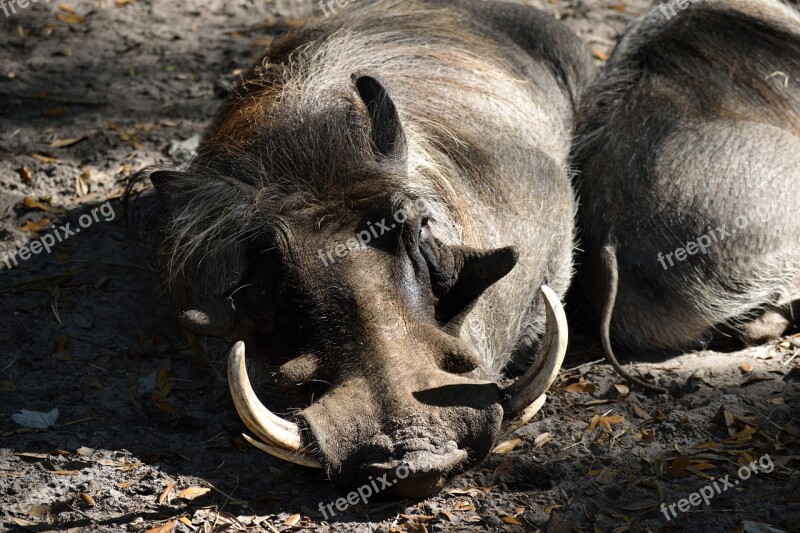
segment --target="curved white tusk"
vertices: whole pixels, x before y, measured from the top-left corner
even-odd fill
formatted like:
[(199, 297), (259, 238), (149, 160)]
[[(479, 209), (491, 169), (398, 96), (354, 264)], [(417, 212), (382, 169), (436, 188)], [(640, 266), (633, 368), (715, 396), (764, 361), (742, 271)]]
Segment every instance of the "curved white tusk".
[(298, 426), (275, 415), (260, 402), (250, 383), (245, 364), (245, 344), (240, 341), (235, 344), (230, 353), (228, 364), (228, 375), (229, 389), (237, 412), (245, 425), (261, 439), (279, 448), (294, 451), (299, 450), (301, 446), (300, 432)]
[(512, 420), (503, 423), (500, 440), (501, 439), (505, 438), (524, 426), (539, 412), (545, 403), (547, 398), (547, 394), (543, 394), (530, 405), (526, 408), (516, 417)]
[(241, 434), (245, 440), (252, 445), (262, 451), (285, 461), (303, 466), (314, 468), (323, 468), (321, 464), (315, 459), (296, 453), (277, 448), (257, 441), (246, 434)]
[(541, 289), (544, 299), (544, 303), (546, 311), (546, 331), (537, 362), (528, 369), (525, 373), (503, 391), (505, 398), (503, 405), (506, 415), (519, 413), (538, 401), (547, 391), (555, 380), (563, 362), (567, 347), (568, 339), (568, 327), (564, 311), (557, 295), (548, 287), (542, 284)]

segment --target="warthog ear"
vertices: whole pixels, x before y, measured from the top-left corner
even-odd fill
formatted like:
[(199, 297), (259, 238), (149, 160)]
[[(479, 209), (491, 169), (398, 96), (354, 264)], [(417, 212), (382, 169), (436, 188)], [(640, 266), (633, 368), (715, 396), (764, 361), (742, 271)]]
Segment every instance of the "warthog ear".
[(367, 76), (354, 76), (353, 77), (357, 91), (367, 108), (371, 124), (371, 139), (376, 155), (400, 161), (405, 160), (407, 153), (406, 139), (396, 107), (388, 93), (381, 83), (373, 77)]
[(149, 179), (155, 189), (160, 196), (166, 199), (170, 197), (172, 192), (179, 186), (179, 182), (187, 175), (181, 172), (168, 170), (157, 170), (149, 174)]
[(484, 291), (508, 274), (518, 262), (519, 254), (514, 246), (491, 250), (482, 250), (459, 246), (446, 246), (447, 250), (442, 255), (444, 269), (449, 270), (451, 282), (446, 292), (441, 296), (437, 310), (437, 320), (455, 333), (459, 329), (464, 318)]

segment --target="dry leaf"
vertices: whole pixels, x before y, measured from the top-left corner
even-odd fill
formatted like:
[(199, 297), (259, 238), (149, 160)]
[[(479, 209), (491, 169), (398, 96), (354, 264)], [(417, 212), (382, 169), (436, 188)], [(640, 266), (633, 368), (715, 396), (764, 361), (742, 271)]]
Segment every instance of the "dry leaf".
[(590, 431), (594, 429), (598, 426), (607, 430), (611, 431), (611, 426), (619, 424), (624, 421), (624, 417), (620, 415), (607, 416), (595, 415), (590, 422), (586, 430), (586, 431)]
[(671, 464), (669, 473), (670, 477), (674, 478), (678, 478), (684, 476), (687, 468), (689, 466), (690, 460), (688, 456), (684, 455), (680, 455), (674, 459)]
[(164, 524), (145, 531), (145, 533), (172, 533), (177, 526), (177, 520), (172, 520)]
[(595, 392), (597, 387), (594, 384), (586, 382), (581, 382), (579, 383), (575, 383), (566, 387), (564, 392), (577, 393), (588, 393), (590, 394)]
[(501, 476), (511, 470), (513, 467), (514, 462), (511, 460), (506, 460), (496, 467), (493, 473), (493, 477), (497, 477)]
[(553, 437), (552, 433), (546, 432), (537, 436), (534, 441), (534, 445), (536, 448), (540, 448), (551, 441)]
[(20, 227), (21, 230), (30, 233), (36, 233), (42, 230), (47, 228), (50, 224), (50, 220), (46, 218), (43, 218), (37, 221), (30, 221)]
[(749, 364), (745, 363), (738, 367), (740, 371), (744, 374), (746, 374), (752, 372), (753, 368), (753, 366)]
[(192, 500), (202, 496), (210, 492), (212, 489), (201, 487), (193, 486), (185, 489), (180, 492), (177, 497), (180, 499), (188, 500)]
[(91, 174), (89, 170), (85, 170), (81, 175), (75, 177), (74, 185), (76, 196), (80, 197), (84, 196), (90, 192), (90, 178)]
[(619, 397), (623, 399), (628, 397), (630, 391), (628, 386), (623, 384), (614, 384), (614, 388), (615, 388), (619, 396)]
[(27, 182), (31, 182), (33, 180), (33, 176), (31, 171), (30, 170), (26, 165), (22, 165), (19, 170), (20, 177), (21, 177), (23, 181)]
[(503, 522), (508, 524), (521, 526), (525, 524), (515, 517), (513, 516), (507, 515), (502, 518)]
[(31, 209), (39, 209), (45, 211), (50, 211), (51, 207), (44, 203), (38, 201), (31, 197), (26, 196), (23, 200), (23, 204), (26, 208)]
[(51, 142), (50, 146), (54, 148), (62, 148), (70, 146), (76, 144), (84, 139), (84, 137), (72, 137), (74, 138), (58, 139)]
[(521, 443), (521, 439), (518, 438), (505, 441), (499, 444), (493, 449), (493, 453), (500, 454), (504, 454), (508, 453), (512, 451)]
[(38, 153), (32, 153), (31, 157), (42, 162), (55, 164), (57, 163), (61, 163), (60, 159)]
[(44, 116), (53, 118), (58, 117), (68, 112), (68, 108), (64, 107), (56, 107), (58, 108), (53, 108), (42, 111), (42, 115)]
[(51, 470), (53, 471), (49, 471), (49, 473), (57, 475), (62, 475), (66, 476), (79, 475), (81, 472), (78, 470)]
[(468, 511), (473, 510), (475, 509), (474, 505), (470, 502), (466, 500), (461, 500), (455, 504), (454, 509), (456, 511)]
[(193, 527), (192, 523), (187, 517), (184, 516), (179, 518), (179, 520), (185, 525), (190, 528), (194, 528)]
[(44, 453), (22, 452), (17, 452), (12, 455), (14, 455), (20, 457), (32, 458), (39, 459), (45, 459), (49, 458), (49, 454)]
[(301, 514), (293, 514), (292, 516), (287, 519), (284, 523), (284, 525), (289, 526), (291, 526), (290, 527), (295, 525), (299, 522), (301, 518)]
[(79, 24), (85, 21), (86, 17), (71, 13), (67, 13), (65, 14), (59, 14), (55, 17), (61, 21), (70, 24)]
[(176, 486), (176, 482), (171, 482), (158, 497), (158, 504), (164, 504), (167, 500), (169, 494), (172, 493)]
[(91, 495), (87, 493), (81, 492), (78, 496), (85, 505), (89, 507), (93, 507), (97, 504)]

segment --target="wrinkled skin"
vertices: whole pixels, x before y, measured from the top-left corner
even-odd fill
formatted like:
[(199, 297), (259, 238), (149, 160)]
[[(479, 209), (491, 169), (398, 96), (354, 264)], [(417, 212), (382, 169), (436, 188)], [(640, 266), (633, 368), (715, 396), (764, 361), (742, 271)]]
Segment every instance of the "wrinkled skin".
[(696, 3), (668, 18), (659, 7), (630, 26), (604, 71), (589, 90), (580, 115), (574, 152), (579, 175), (581, 241), (585, 253), (580, 260), (579, 279), (582, 295), (595, 315), (611, 319), (602, 332), (622, 346), (679, 350), (734, 336), (751, 345), (779, 336), (800, 317), (800, 229), (797, 223), (800, 199), (800, 93), (796, 84), (783, 82), (800, 78), (800, 19), (796, 10), (771, 0), (738, 0)]
[[(502, 3), (386, 0), (358, 5), (316, 25), (291, 33), (275, 44), (218, 111), (195, 160), (185, 172), (145, 171), (159, 194), (166, 231), (160, 257), (171, 295), (185, 328), (198, 334), (245, 342), (251, 375), (267, 376), (261, 386), (293, 393), (303, 453), (342, 485), (355, 486), (385, 475), (395, 479), (398, 465), (408, 470), (386, 494), (422, 497), (438, 490), (451, 476), (481, 461), (489, 453), (514, 405), (496, 383), (509, 362), (527, 366), (541, 345), (546, 322), (540, 285), (552, 287), (555, 299), (565, 293), (570, 277), (575, 206), (567, 166), (573, 108), (593, 72), (589, 56), (577, 37), (549, 17), (526, 7)], [(362, 247), (353, 238), (375, 231)]]

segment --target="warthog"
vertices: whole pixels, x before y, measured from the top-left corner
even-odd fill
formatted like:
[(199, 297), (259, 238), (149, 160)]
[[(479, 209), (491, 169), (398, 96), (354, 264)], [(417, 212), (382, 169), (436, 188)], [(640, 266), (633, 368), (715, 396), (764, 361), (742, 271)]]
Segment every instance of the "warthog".
[(588, 90), (579, 115), (574, 158), (581, 174), (578, 181), (583, 257), (579, 275), (582, 292), (601, 321), (601, 331), (607, 354), (612, 355), (609, 337), (628, 347), (676, 349), (699, 346), (715, 338), (732, 335), (750, 344), (781, 335), (794, 321), (800, 295), (800, 66), (800, 18), (795, 10), (775, 0), (703, 1), (669, 17), (659, 8), (633, 23), (618, 45), (605, 70)]
[[(236, 408), (261, 449), (291, 462), (324, 468), (333, 480), (352, 486), (404, 469), (406, 475), (392, 486), (394, 495), (423, 496), (439, 489), (449, 477), (483, 460), (499, 437), (538, 411), (564, 357), (567, 331), (560, 302), (571, 277), (575, 206), (567, 164), (575, 104), (593, 72), (592, 61), (579, 39), (559, 23), (533, 9), (515, 4), (474, 1), (378, 1), (362, 3), (290, 33), (272, 45), (219, 109), (195, 159), (185, 171), (145, 170), (162, 201), (165, 228), (160, 260), (183, 325), (192, 332), (236, 342), (229, 359), (229, 384)], [(269, 386), (305, 393), (292, 421), (276, 416), (263, 405), (251, 388), (245, 363), (245, 345), (251, 374), (256, 368), (277, 368)], [(497, 383), (510, 362), (534, 364), (505, 389)]]

